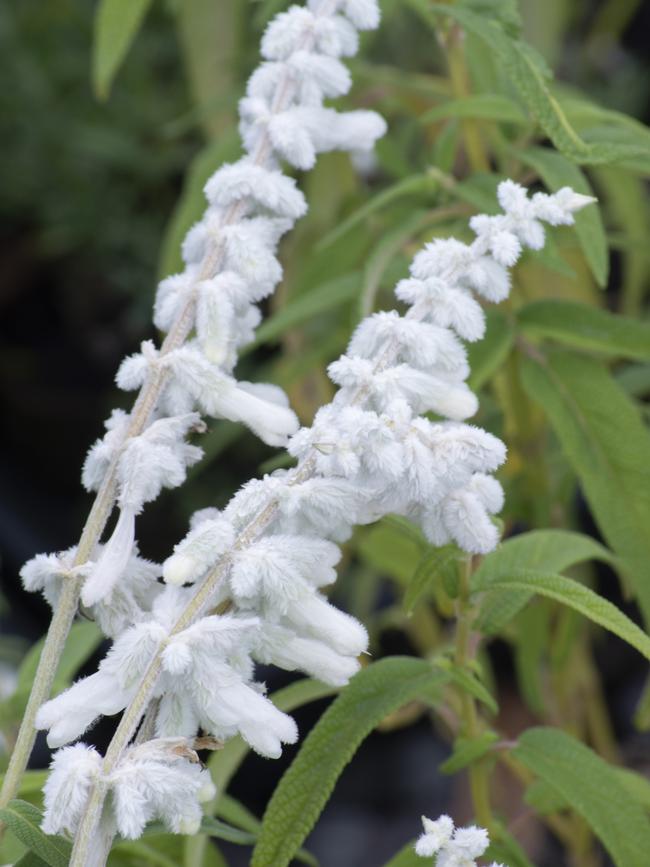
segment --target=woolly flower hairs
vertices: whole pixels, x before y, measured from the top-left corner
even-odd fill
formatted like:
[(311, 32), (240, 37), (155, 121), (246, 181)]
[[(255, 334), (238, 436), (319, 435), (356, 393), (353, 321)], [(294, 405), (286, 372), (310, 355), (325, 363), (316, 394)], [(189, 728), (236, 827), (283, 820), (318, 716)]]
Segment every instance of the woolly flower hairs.
[[(434, 856), (435, 867), (478, 867), (476, 859), (484, 854), (489, 845), (489, 835), (485, 829), (475, 826), (471, 826), (463, 828), (455, 828), (453, 820), (447, 815), (442, 815), (434, 821), (422, 815), (422, 820), (424, 831), (417, 840), (414, 848), (417, 855), (424, 857)], [(504, 867), (504, 865), (493, 862), (489, 867)]]
[[(485, 327), (483, 311), (475, 296), (494, 302), (506, 297), (510, 285), (508, 271), (525, 246), (537, 248), (544, 242), (542, 222), (571, 225), (574, 213), (592, 200), (565, 188), (553, 195), (538, 193), (529, 199), (521, 186), (507, 180), (497, 189), (503, 215), (474, 217), (470, 224), (477, 237), (470, 245), (452, 239), (431, 241), (413, 260), (410, 277), (397, 285), (396, 294), (409, 308), (403, 316), (395, 311), (372, 314), (356, 328), (346, 354), (328, 368), (339, 389), (332, 402), (319, 410), (311, 427), (302, 428), (289, 439), (288, 448), (298, 465), (248, 482), (221, 512), (210, 508), (194, 515), (190, 531), (161, 568), (165, 582), (150, 608), (120, 633), (97, 671), (42, 707), (36, 721), (54, 747), (76, 740), (98, 716), (128, 708), (117, 734), (126, 744), (152, 698), (158, 701), (153, 713), (156, 739), (193, 738), (199, 729), (222, 740), (239, 733), (256, 752), (274, 758), (299, 736), (294, 721), (265, 698), (263, 685), (255, 682), (255, 662), (271, 663), (287, 670), (299, 670), (334, 685), (344, 685), (359, 667), (358, 656), (368, 648), (364, 626), (329, 603), (322, 590), (335, 580), (340, 543), (349, 537), (355, 524), (368, 524), (391, 512), (416, 522), (434, 545), (453, 541), (468, 553), (486, 553), (499, 542), (492, 515), (501, 509), (504, 494), (492, 474), (505, 460), (505, 447), (497, 438), (464, 421), (476, 412), (477, 401), (465, 382), (470, 370), (462, 340), (480, 340)], [(66, 791), (76, 766), (67, 747), (54, 755), (52, 790)], [(100, 771), (105, 784), (119, 769), (126, 753), (114, 750)], [(47, 812), (48, 828), (57, 825)], [(78, 762), (88, 762), (81, 749)]]

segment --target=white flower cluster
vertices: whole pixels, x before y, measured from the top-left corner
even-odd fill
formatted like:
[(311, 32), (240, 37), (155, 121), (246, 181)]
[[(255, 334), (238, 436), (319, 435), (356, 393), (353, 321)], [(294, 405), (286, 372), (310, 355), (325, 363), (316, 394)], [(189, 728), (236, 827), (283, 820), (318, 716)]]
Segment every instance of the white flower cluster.
[[(461, 338), (479, 339), (484, 329), (483, 312), (472, 292), (492, 301), (504, 298), (510, 285), (502, 253), (538, 237), (539, 220), (565, 224), (589, 200), (564, 189), (553, 196), (538, 194), (528, 201), (523, 189), (507, 181), (498, 188), (504, 215), (474, 219), (475, 241), (467, 246), (453, 239), (434, 241), (413, 259), (410, 278), (397, 285), (398, 298), (412, 305), (407, 314), (378, 313), (363, 321), (353, 336), (346, 355), (330, 366), (330, 376), (341, 387), (332, 402), (318, 412), (312, 427), (299, 430), (289, 441), (289, 452), (300, 461), (296, 470), (279, 471), (244, 485), (222, 512), (211, 509), (196, 513), (189, 533), (162, 567), (166, 586), (147, 611), (134, 613), (134, 625), (122, 631), (96, 673), (83, 679), (41, 708), (36, 725), (49, 730), (48, 743), (57, 747), (78, 738), (100, 714), (116, 714), (130, 703), (147, 668), (157, 658), (160, 672), (153, 697), (159, 699), (156, 737), (193, 736), (199, 728), (221, 740), (238, 733), (260, 754), (274, 758), (298, 737), (294, 721), (274, 707), (253, 675), (256, 661), (305, 672), (333, 685), (343, 685), (358, 668), (358, 657), (367, 647), (366, 631), (356, 620), (333, 607), (321, 591), (335, 580), (340, 542), (348, 538), (354, 525), (369, 523), (392, 511), (418, 522), (434, 545), (452, 540), (469, 552), (487, 552), (497, 544), (497, 531), (490, 516), (502, 506), (502, 490), (490, 474), (505, 460), (505, 447), (496, 437), (461, 421), (476, 411), (476, 399), (465, 383), (469, 370)], [(176, 626), (196, 592), (194, 584), (206, 585), (217, 566), (224, 578), (203, 608), (230, 607), (228, 614), (210, 613), (181, 628)], [(454, 838), (457, 849), (466, 835), (459, 831)], [(466, 867), (465, 862), (447, 862), (447, 867)], [(435, 412), (437, 421), (421, 416), (423, 412)]]
[[(117, 373), (117, 385), (124, 390), (137, 390), (156, 380), (163, 385), (148, 427), (136, 435), (130, 434), (131, 416), (117, 409), (106, 422), (107, 433), (89, 450), (81, 480), (88, 491), (98, 491), (110, 470), (115, 469), (120, 516), (107, 544), (97, 549), (83, 569), (82, 602), (101, 623), (108, 607), (116, 605), (115, 587), (128, 584), (133, 573), (127, 574), (135, 538), (135, 516), (165, 488), (182, 485), (188, 468), (202, 457), (201, 448), (185, 443), (188, 433), (204, 429), (198, 413), (244, 423), (268, 445), (283, 446), (299, 425), (283, 391), (276, 386), (237, 381), (233, 375), (239, 347), (251, 341), (261, 317), (257, 304), (271, 294), (283, 275), (275, 253), (280, 239), (307, 210), (306, 200), (293, 179), (281, 173), (282, 159), (299, 168), (310, 168), (317, 152), (338, 149), (369, 152), (385, 130), (384, 120), (372, 111), (339, 112), (323, 107), (323, 99), (344, 94), (351, 86), (350, 74), (338, 58), (356, 53), (357, 30), (375, 28), (380, 20), (376, 0), (316, 0), (304, 8), (294, 6), (271, 21), (261, 45), (265, 62), (254, 72), (240, 106), (241, 126), (245, 155), (238, 162), (220, 167), (205, 185), (208, 209), (183, 242), (184, 271), (160, 282), (154, 306), (154, 324), (165, 333), (180, 328), (194, 337), (157, 350), (152, 341), (143, 341), (140, 352), (126, 358)], [(39, 567), (39, 584), (30, 579), (33, 569), (28, 563), (23, 572), (26, 586), (43, 589), (49, 598), (56, 598), (55, 584), (70, 571), (55, 564), (53, 556), (50, 572)], [(151, 583), (151, 603), (157, 592), (155, 581)]]
[(209, 772), (202, 767), (194, 747), (215, 746), (179, 737), (153, 740), (128, 748), (116, 769), (106, 776), (103, 772), (101, 754), (82, 743), (57, 751), (51, 765), (51, 771), (44, 789), (45, 815), (42, 827), (46, 834), (66, 833), (74, 836), (92, 786), (101, 782), (111, 794), (112, 817), (116, 829), (124, 839), (135, 839), (141, 836), (147, 823), (159, 819), (173, 833), (193, 834), (198, 831), (202, 817), (201, 803), (211, 800), (216, 793)]
[[(435, 863), (436, 867), (477, 867), (476, 858), (482, 856), (489, 846), (489, 835), (485, 829), (475, 826), (471, 826), (464, 828), (455, 828), (453, 820), (448, 815), (443, 815), (434, 821), (422, 815), (424, 832), (418, 839), (415, 845), (416, 854), (423, 857), (436, 856)], [(490, 867), (504, 867), (493, 861)]]

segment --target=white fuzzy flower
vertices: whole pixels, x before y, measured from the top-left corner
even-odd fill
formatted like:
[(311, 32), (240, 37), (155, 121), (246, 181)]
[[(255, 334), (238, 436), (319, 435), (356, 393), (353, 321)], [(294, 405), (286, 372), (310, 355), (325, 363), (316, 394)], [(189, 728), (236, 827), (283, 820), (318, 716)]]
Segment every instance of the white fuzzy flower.
[(205, 186), (205, 194), (210, 204), (223, 209), (242, 200), (248, 200), (253, 202), (277, 216), (296, 220), (305, 214), (307, 208), (305, 199), (301, 191), (297, 188), (294, 180), (274, 169), (269, 169), (244, 159), (236, 163), (223, 165), (208, 181)]
[(443, 815), (434, 821), (422, 815), (422, 820), (424, 832), (418, 839), (415, 846), (415, 850), (418, 855), (425, 857), (431, 856), (436, 854), (444, 847), (448, 845), (452, 837), (454, 830), (454, 824), (452, 819), (447, 815)]
[[(435, 856), (435, 867), (478, 867), (475, 859), (484, 854), (489, 845), (489, 835), (485, 829), (475, 826), (471, 826), (464, 828), (455, 828), (453, 820), (448, 815), (443, 815), (434, 821), (422, 816), (424, 832), (418, 839), (415, 845), (416, 854), (423, 857)], [(493, 862), (491, 867), (504, 867)]]
[[(124, 568), (107, 595), (87, 609), (87, 615), (96, 621), (103, 633), (110, 637), (116, 636), (129, 626), (145, 619), (162, 587), (157, 581), (161, 573), (160, 566), (140, 557), (135, 544)], [(76, 576), (86, 576), (92, 571), (93, 561), (88, 562), (81, 567), (72, 567), (77, 549), (74, 547), (58, 554), (39, 554), (25, 564), (20, 573), (25, 589), (31, 592), (41, 591), (52, 608), (56, 607), (64, 582)], [(102, 546), (98, 546), (98, 554), (101, 558)]]
[(149, 822), (160, 818), (170, 832), (192, 834), (197, 832), (202, 818), (201, 803), (213, 797), (216, 792), (208, 771), (202, 768), (194, 748), (206, 746), (207, 739), (196, 741), (178, 737), (154, 740), (128, 749), (112, 772), (104, 776), (101, 757), (95, 749), (81, 743), (55, 752), (45, 790), (45, 810), (42, 828), (48, 834), (67, 833), (72, 835), (76, 832), (92, 786), (101, 781), (111, 794), (108, 818), (123, 838), (134, 839), (140, 836)]
[(216, 517), (202, 522), (174, 547), (174, 554), (167, 559), (163, 565), (163, 577), (166, 583), (178, 585), (197, 580), (231, 547), (234, 541), (234, 527), (222, 517)]

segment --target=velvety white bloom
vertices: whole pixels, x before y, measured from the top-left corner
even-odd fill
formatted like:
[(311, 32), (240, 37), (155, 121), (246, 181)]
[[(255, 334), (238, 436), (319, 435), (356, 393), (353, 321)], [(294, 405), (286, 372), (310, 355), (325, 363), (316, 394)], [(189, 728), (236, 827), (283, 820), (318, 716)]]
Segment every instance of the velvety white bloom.
[(292, 6), (287, 11), (276, 16), (269, 24), (262, 38), (261, 49), (262, 56), (269, 60), (285, 60), (298, 50), (310, 49), (332, 57), (353, 56), (358, 50), (358, 38), (352, 23), (338, 15), (320, 15), (304, 7)]
[(166, 560), (163, 566), (163, 577), (166, 583), (180, 585), (190, 581), (195, 581), (202, 577), (233, 544), (235, 535), (232, 524), (220, 516), (200, 522), (174, 549), (174, 554)]
[(395, 293), (399, 300), (415, 306), (425, 314), (427, 320), (443, 328), (451, 328), (462, 338), (471, 342), (481, 339), (485, 331), (485, 318), (482, 308), (465, 288), (452, 288), (439, 278), (434, 277), (425, 280), (415, 279), (405, 279), (398, 283)]
[(189, 399), (209, 415), (241, 422), (251, 429), (267, 444), (277, 446), (285, 444), (298, 427), (296, 416), (289, 408), (287, 399), (283, 392), (276, 387), (263, 388), (263, 397), (254, 385), (237, 381), (220, 370), (218, 366), (210, 363), (194, 343), (191, 342), (167, 355), (167, 361), (173, 372), (174, 382), (168, 387), (166, 397), (175, 409), (179, 409), (182, 402)]
[(485, 554), (494, 548), (498, 541), (498, 528), (489, 516), (501, 510), (503, 503), (503, 491), (498, 482), (490, 476), (478, 473), (474, 475), (468, 485), (449, 494), (438, 503), (425, 509), (421, 519), (422, 526), (426, 536), (434, 545), (444, 545), (451, 541), (456, 542), (462, 549), (475, 554)]
[(192, 834), (197, 833), (202, 817), (201, 803), (212, 798), (216, 791), (208, 771), (202, 768), (194, 748), (194, 741), (181, 738), (155, 739), (128, 749), (115, 769), (108, 775), (103, 774), (101, 757), (96, 750), (83, 744), (61, 749), (54, 755), (49, 776), (45, 786), (45, 810), (42, 828), (48, 834), (75, 833), (93, 784), (101, 780), (111, 793), (110, 809), (114, 826), (124, 839), (134, 839), (140, 836), (149, 822), (160, 818), (170, 832)]
[(44, 787), (44, 816), (41, 828), (47, 834), (74, 834), (87, 802), (92, 787), (101, 778), (102, 758), (95, 749), (84, 744), (77, 744), (58, 751), (54, 756), (50, 768), (50, 772)]
[(461, 379), (462, 371), (447, 372), (441, 371), (431, 374), (411, 367), (405, 364), (400, 364), (377, 371), (369, 360), (344, 355), (337, 361), (329, 365), (328, 370), (331, 379), (342, 388), (342, 401), (347, 401), (361, 389), (367, 392), (372, 401), (373, 408), (383, 411), (396, 400), (405, 400), (416, 413), (432, 410), (441, 415), (454, 419), (461, 420), (475, 414), (478, 408), (477, 399)]
[(171, 723), (176, 727), (179, 723), (169, 706), (176, 696), (176, 705), (189, 704), (193, 712), (184, 719), (192, 719), (212, 735), (224, 739), (239, 733), (256, 752), (272, 758), (280, 756), (282, 743), (293, 743), (297, 738), (297, 729), (293, 720), (281, 712), (251, 683), (252, 665), (249, 654), (258, 638), (260, 624), (258, 618), (239, 618), (226, 615), (206, 617), (169, 639), (162, 656), (164, 676), (161, 682), (162, 702), (156, 730), (162, 735), (169, 734), (163, 728)]
[[(478, 867), (475, 859), (483, 855), (489, 845), (489, 835), (485, 829), (475, 826), (471, 826), (464, 828), (455, 828), (453, 820), (448, 815), (443, 815), (434, 821), (422, 816), (424, 832), (418, 839), (415, 845), (416, 854), (425, 857), (435, 856), (435, 867)], [(504, 867), (493, 862), (491, 867)]]
[(48, 730), (48, 744), (52, 747), (61, 746), (74, 740), (83, 734), (100, 715), (109, 716), (122, 711), (132, 699), (141, 678), (159, 647), (168, 634), (168, 630), (156, 621), (147, 621), (132, 626), (119, 636), (95, 673), (79, 680), (69, 689), (42, 705), (36, 717), (36, 728)]
[(91, 606), (108, 596), (127, 566), (135, 541), (135, 518), (145, 503), (156, 498), (163, 487), (176, 487), (185, 480), (187, 467), (195, 463), (202, 455), (202, 450), (185, 442), (185, 437), (190, 430), (200, 425), (200, 417), (193, 412), (184, 415), (159, 419), (153, 422), (139, 436), (127, 438), (119, 451), (117, 470), (119, 517), (112, 535), (106, 544), (83, 586), (81, 598), (84, 605)]
[(299, 106), (273, 114), (263, 100), (247, 97), (240, 102), (241, 125), (239, 130), (249, 151), (255, 146), (261, 135), (267, 133), (277, 154), (295, 167), (304, 170), (313, 168), (317, 154), (336, 150), (359, 151), (369, 151), (374, 147), (376, 140), (386, 132), (386, 126), (382, 118), (374, 112), (361, 110), (342, 113), (315, 105)]
[(269, 169), (246, 160), (241, 160), (234, 164), (225, 164), (209, 179), (205, 186), (205, 196), (211, 204), (221, 208), (225, 208), (242, 200), (251, 201), (279, 217), (286, 217), (294, 220), (304, 215), (307, 208), (305, 199), (301, 191), (297, 189), (295, 180), (274, 169)]
[(316, 678), (334, 686), (344, 686), (359, 669), (359, 662), (355, 656), (339, 653), (328, 644), (315, 639), (298, 635), (291, 629), (275, 624), (265, 622), (259, 635), (256, 656), (262, 662), (275, 665), (289, 671), (299, 670), (307, 673)]
[(444, 328), (401, 316), (395, 311), (377, 313), (363, 320), (354, 333), (348, 347), (349, 355), (371, 359), (380, 357), (382, 350), (393, 349), (396, 362), (403, 362), (422, 370), (437, 368), (462, 378), (466, 377), (469, 371), (465, 349), (452, 332)]
[[(358, 30), (367, 30), (374, 29), (379, 26), (380, 13), (379, 6), (376, 0), (337, 0), (336, 5), (336, 9), (344, 14)], [(318, 9), (323, 0), (309, 0), (308, 5), (310, 9)]]
[[(137, 545), (134, 545), (125, 567), (107, 595), (86, 610), (87, 615), (96, 621), (103, 633), (110, 637), (115, 637), (127, 627), (144, 619), (162, 588), (157, 580), (161, 573), (160, 566), (138, 556)], [(90, 561), (80, 567), (71, 567), (78, 549), (74, 547), (58, 554), (39, 554), (25, 564), (20, 573), (25, 589), (31, 592), (41, 591), (52, 608), (56, 607), (64, 582), (76, 576), (85, 576), (91, 573), (94, 563)], [(102, 546), (98, 546), (98, 556), (101, 557)]]
[(452, 837), (454, 830), (454, 821), (447, 815), (443, 815), (434, 821), (422, 815), (422, 820), (424, 832), (418, 839), (415, 846), (415, 850), (418, 855), (426, 857), (436, 854), (444, 847), (448, 845)]

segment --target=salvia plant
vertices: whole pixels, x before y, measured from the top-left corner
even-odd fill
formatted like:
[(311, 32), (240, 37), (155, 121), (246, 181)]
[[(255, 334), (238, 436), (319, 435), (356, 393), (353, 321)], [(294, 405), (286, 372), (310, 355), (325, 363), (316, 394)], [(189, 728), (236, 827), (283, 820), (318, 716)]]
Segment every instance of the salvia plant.
[[(117, 388), (136, 394), (130, 409), (114, 409), (83, 463), (82, 483), (95, 496), (78, 544), (30, 559), (20, 572), (25, 590), (43, 593), (53, 612), (43, 645), (28, 656), (3, 706), (8, 754), (0, 804), (5, 836), (0, 861), (28, 865), (225, 865), (230, 843), (252, 848), (251, 867), (317, 863), (304, 846), (347, 763), (370, 732), (408, 727), (425, 716), (451, 748), (437, 771), (469, 780), (469, 797), (454, 796), (436, 821), (414, 813), (402, 850), (377, 856), (389, 867), (431, 863), (443, 867), (527, 867), (544, 859), (545, 830), (572, 865), (644, 867), (650, 850), (650, 783), (620, 753), (592, 646), (596, 637), (630, 649), (631, 668), (650, 657), (650, 640), (642, 625), (649, 615), (650, 440), (640, 403), (649, 385), (650, 327), (642, 316), (647, 255), (631, 242), (620, 246), (623, 315), (603, 309), (596, 286), (607, 284), (607, 240), (592, 178), (613, 226), (628, 227), (623, 197), (633, 197), (640, 222), (650, 134), (641, 124), (554, 85), (542, 57), (522, 37), (516, 6), (508, 2), (378, 3), (374, 0), (310, 0), (302, 7), (268, 2), (257, 8), (262, 58), (238, 103), (238, 144), (218, 111), (202, 119), (210, 138), (167, 237), (152, 319), (161, 341), (146, 338), (116, 371)], [(242, 435), (242, 426), (277, 453), (250, 480), (197, 505), (181, 540), (168, 539), (162, 564), (148, 560), (137, 540), (141, 512), (166, 489), (181, 485)], [(104, 98), (150, 3), (101, 0), (95, 26), (95, 87)], [(290, 744), (293, 756), (260, 820), (228, 793), (229, 783), (248, 751), (276, 760)], [(447, 60), (448, 79), (411, 69), (401, 49), (393, 71), (389, 35), (394, 22), (425, 36)], [(239, 5), (191, 3), (175, 10), (184, 40), (219, 21), (226, 34)], [(510, 715), (490, 644), (495, 637), (511, 651), (519, 711)], [(336, 695), (306, 737), (291, 714), (302, 705)], [(200, 69), (190, 44), (187, 65), (202, 100), (223, 86)], [(604, 543), (580, 531), (581, 514), (569, 491), (576, 480)], [(26, 770), (39, 730), (53, 753), (48, 772)], [(621, 591), (599, 595), (590, 560), (619, 575)], [(242, 359), (252, 347), (281, 339), (284, 352), (254, 365)], [(106, 749), (93, 744), (93, 725), (119, 715)], [(297, 673), (285, 688), (269, 695), (265, 683), (276, 669)], [(385, 654), (383, 636), (401, 630), (405, 655)], [(649, 700), (639, 684), (636, 726), (650, 726)], [(375, 53), (358, 52), (360, 34), (377, 30)], [(98, 663), (77, 675), (105, 638)], [(294, 299), (284, 287), (305, 281)]]

